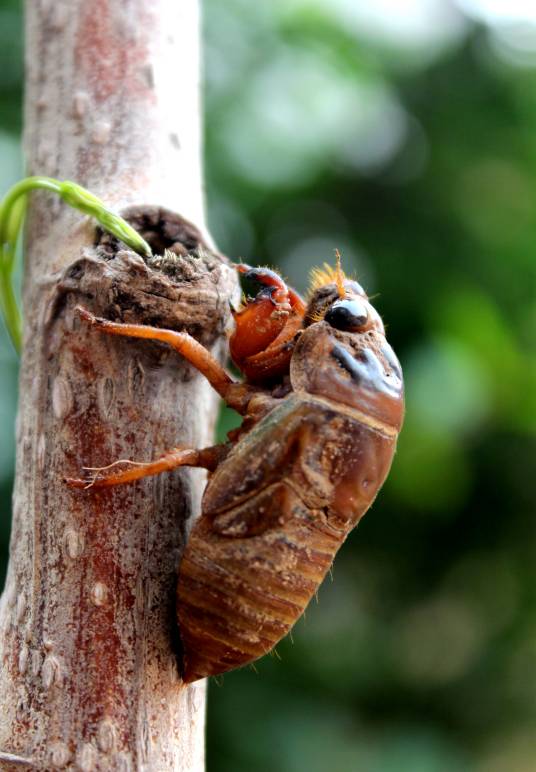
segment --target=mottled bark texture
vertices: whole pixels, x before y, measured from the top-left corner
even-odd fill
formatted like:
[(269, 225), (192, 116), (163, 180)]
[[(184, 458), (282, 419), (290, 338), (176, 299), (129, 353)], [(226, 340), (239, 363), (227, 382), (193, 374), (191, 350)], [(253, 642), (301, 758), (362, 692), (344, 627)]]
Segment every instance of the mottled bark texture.
[(76, 303), (108, 318), (188, 330), (218, 355), (223, 356), (229, 299), (235, 288), (234, 272), (204, 245), (199, 232), (161, 207), (180, 212), (203, 228), (197, 90), (197, 12), (195, 0), (33, 0), (27, 4), (27, 47), (26, 144), (29, 172), (77, 180), (117, 209), (137, 205), (129, 214), (158, 251), (170, 246), (177, 256), (145, 261), (105, 237), (96, 243), (94, 225), (44, 193), (34, 195), (29, 217), (24, 296), (25, 320), (12, 543), (6, 588), (0, 603), (0, 769), (140, 770), (201, 772), (203, 767), (204, 684), (181, 687), (177, 663), (177, 639), (174, 607), (176, 574), (189, 517), (198, 511), (205, 473), (186, 469), (112, 490), (76, 491), (64, 486), (63, 475), (78, 476), (82, 466), (100, 466), (121, 458), (147, 460), (175, 445), (201, 446), (212, 443), (216, 401), (207, 384), (175, 354), (159, 344), (106, 337), (83, 325), (74, 312)]

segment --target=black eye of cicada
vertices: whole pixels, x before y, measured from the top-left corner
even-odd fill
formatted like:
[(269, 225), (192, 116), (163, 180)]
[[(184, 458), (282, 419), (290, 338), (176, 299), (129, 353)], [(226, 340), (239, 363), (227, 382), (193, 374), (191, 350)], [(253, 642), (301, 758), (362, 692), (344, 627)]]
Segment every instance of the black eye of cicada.
[(358, 299), (354, 298), (352, 299), (341, 299), (334, 302), (324, 316), (325, 321), (338, 330), (350, 332), (356, 332), (362, 329), (368, 323), (368, 313), (365, 303)]

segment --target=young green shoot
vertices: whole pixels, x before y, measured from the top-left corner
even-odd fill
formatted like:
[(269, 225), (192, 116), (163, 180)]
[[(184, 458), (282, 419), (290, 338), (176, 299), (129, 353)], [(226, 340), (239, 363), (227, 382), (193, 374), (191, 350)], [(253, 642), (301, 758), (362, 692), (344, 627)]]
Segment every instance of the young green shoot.
[(118, 215), (108, 209), (101, 200), (79, 185), (70, 181), (61, 181), (51, 178), (39, 176), (27, 177), (13, 186), (0, 203), (0, 308), (5, 324), (16, 350), (20, 352), (22, 337), (22, 322), (20, 310), (14, 293), (13, 280), (17, 243), (24, 219), (28, 194), (34, 190), (42, 189), (54, 192), (75, 209), (94, 218), (104, 230), (115, 236), (131, 249), (144, 257), (152, 256), (151, 247), (129, 224)]

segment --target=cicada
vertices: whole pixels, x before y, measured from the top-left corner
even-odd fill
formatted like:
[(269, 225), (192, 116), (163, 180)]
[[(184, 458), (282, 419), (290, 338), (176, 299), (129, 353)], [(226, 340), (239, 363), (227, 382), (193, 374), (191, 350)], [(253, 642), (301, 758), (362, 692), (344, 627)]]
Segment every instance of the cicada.
[(327, 573), (340, 546), (371, 505), (390, 470), (404, 411), (402, 368), (386, 338), (383, 322), (358, 282), (345, 276), (338, 257), (336, 266), (314, 270), (308, 300), (304, 300), (273, 270), (240, 265), (237, 269), (259, 289), (234, 312), (235, 327), (229, 341), (230, 356), (245, 377), (243, 382), (235, 381), (201, 344), (187, 333), (105, 320), (79, 308), (80, 316), (103, 333), (164, 341), (190, 362), (243, 418), (240, 428), (229, 433), (228, 443), (203, 449), (173, 448), (152, 462), (95, 470), (90, 478), (68, 481), (79, 488), (117, 485), (182, 466), (202, 467), (210, 471), (200, 516), (194, 524), (178, 570), (177, 611), (183, 651), (182, 676), (186, 683), (248, 664), (270, 651), (299, 619)]

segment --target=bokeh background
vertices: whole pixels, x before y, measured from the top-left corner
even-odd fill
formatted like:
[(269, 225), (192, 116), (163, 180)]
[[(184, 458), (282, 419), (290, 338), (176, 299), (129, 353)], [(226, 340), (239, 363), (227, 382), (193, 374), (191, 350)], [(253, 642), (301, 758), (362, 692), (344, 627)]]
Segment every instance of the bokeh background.
[[(536, 386), (534, 356), (536, 321), (536, 5), (535, 0), (276, 0), (259, 4), (246, 0), (204, 0), (205, 113), (207, 200), (211, 229), (221, 249), (233, 257), (278, 266), (299, 290), (305, 289), (310, 268), (332, 258), (335, 246), (342, 250), (345, 267), (374, 295), (406, 374), (408, 413), (392, 473), (376, 504), (344, 546), (319, 597), (275, 655), (210, 685), (207, 769), (211, 772), (530, 772), (536, 771), (536, 617), (535, 470)], [(20, 153), (22, 60), (21, 3), (15, 0), (0, 0), (0, 187), (2, 192), (23, 173)], [(9, 531), (18, 364), (4, 335), (0, 341), (0, 566), (3, 582)], [(221, 432), (237, 421), (224, 413)]]

